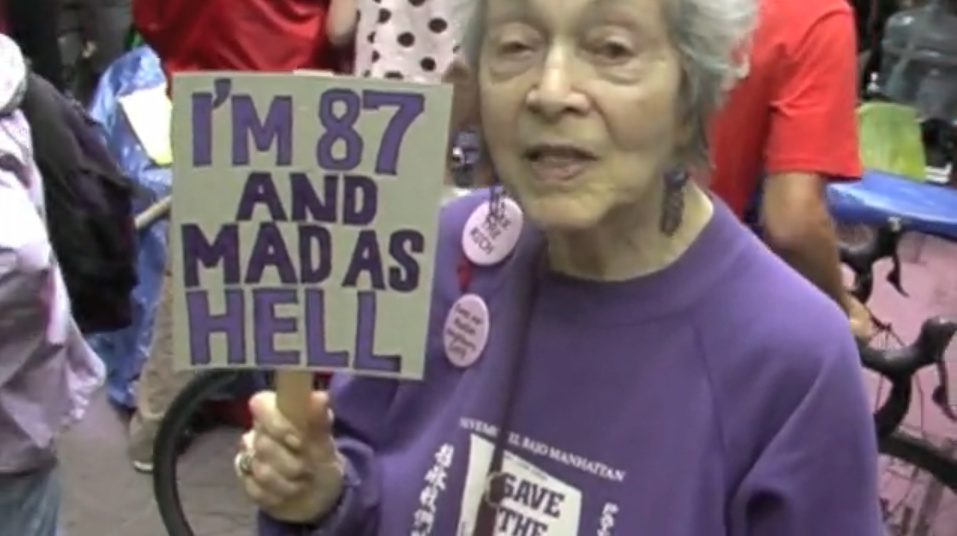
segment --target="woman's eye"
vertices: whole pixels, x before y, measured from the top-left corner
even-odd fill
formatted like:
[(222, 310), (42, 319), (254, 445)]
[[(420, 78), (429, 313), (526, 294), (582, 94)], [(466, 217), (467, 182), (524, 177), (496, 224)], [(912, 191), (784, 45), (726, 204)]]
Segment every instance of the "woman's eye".
[(594, 49), (595, 54), (606, 60), (616, 61), (629, 58), (632, 54), (632, 50), (626, 45), (619, 42), (611, 41), (604, 41), (595, 46)]
[(529, 51), (531, 48), (527, 43), (520, 41), (507, 41), (499, 44), (499, 54), (513, 56)]

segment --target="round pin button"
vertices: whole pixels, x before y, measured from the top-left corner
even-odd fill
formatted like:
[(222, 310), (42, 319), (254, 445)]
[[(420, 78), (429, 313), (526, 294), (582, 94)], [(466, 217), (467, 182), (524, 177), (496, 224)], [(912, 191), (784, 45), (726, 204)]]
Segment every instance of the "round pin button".
[(496, 264), (505, 259), (514, 249), (521, 234), (523, 222), (523, 215), (521, 209), (513, 199), (504, 198), (498, 201), (502, 204), (497, 215), (490, 217), (491, 209), (491, 202), (487, 201), (478, 206), (472, 213), (466, 222), (462, 237), (462, 245), (464, 253), (469, 260), (477, 265), (488, 266)]
[(472, 365), (480, 358), (488, 340), (490, 323), (489, 318), (489, 311), (485, 302), (480, 296), (473, 294), (466, 294), (459, 298), (453, 305), (446, 319), (443, 331), (444, 348), (449, 361), (456, 366), (464, 368)]

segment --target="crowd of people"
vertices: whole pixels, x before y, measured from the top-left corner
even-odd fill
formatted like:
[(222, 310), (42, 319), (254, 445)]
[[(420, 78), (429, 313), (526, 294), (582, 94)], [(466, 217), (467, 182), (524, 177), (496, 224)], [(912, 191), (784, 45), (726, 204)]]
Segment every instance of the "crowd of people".
[[(634, 534), (760, 536), (883, 536), (877, 481), (877, 447), (854, 339), (869, 326), (869, 316), (842, 286), (834, 227), (824, 197), (826, 182), (859, 178), (855, 15), (846, 0), (236, 0), (134, 0), (135, 29), (158, 54), (167, 77), (186, 70), (325, 70), (344, 74), (451, 84), (455, 92), (451, 132), (474, 131), (482, 142), (472, 190), (442, 207), (425, 378), (420, 383), (336, 375), (328, 391), (312, 393), (309, 429), (297, 429), (279, 412), (274, 392), (258, 393), (249, 401), (253, 422), (234, 458), (238, 484), (260, 509), (260, 536), (348, 535)], [(33, 161), (29, 123), (19, 109), (28, 69), (24, 43), (0, 36), (0, 361), (0, 534), (57, 535), (56, 437), (77, 416), (104, 373), (70, 316), (70, 304), (45, 227), (42, 178)], [(144, 368), (129, 444), (134, 467), (150, 471), (153, 438), (166, 407), (189, 376), (172, 372), (172, 289), (166, 284), (158, 315), (154, 349)], [(492, 261), (461, 246), (471, 214), (485, 210), (493, 227), (505, 216), (522, 225), (517, 239), (493, 244), (499, 250)], [(450, 355), (443, 325), (464, 309), (484, 323), (486, 336), (466, 358)]]

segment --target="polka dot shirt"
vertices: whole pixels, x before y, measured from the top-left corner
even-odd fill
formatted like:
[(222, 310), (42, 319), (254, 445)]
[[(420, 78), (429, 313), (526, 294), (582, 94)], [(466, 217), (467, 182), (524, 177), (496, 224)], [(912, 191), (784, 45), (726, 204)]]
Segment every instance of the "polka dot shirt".
[(451, 62), (462, 38), (468, 19), (472, 12), (474, 0), (358, 0), (359, 19), (356, 36), (356, 74), (369, 77), (426, 82), (437, 82)]

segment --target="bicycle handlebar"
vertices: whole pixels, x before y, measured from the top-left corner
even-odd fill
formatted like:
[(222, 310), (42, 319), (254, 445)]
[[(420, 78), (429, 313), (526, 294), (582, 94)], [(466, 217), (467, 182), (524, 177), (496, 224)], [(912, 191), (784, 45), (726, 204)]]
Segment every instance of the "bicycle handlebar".
[(860, 347), (860, 356), (864, 366), (891, 381), (891, 390), (887, 399), (874, 415), (878, 438), (887, 437), (897, 429), (907, 415), (913, 393), (913, 377), (921, 369), (933, 365), (937, 366), (941, 382), (931, 397), (949, 419), (957, 421), (957, 417), (947, 400), (948, 380), (944, 362), (944, 353), (957, 331), (957, 322), (941, 317), (928, 318), (922, 325), (920, 332), (913, 343), (907, 347), (896, 349), (879, 350), (862, 343)]
[(887, 258), (891, 259), (892, 267), (886, 279), (901, 295), (908, 296), (902, 287), (901, 276), (901, 264), (897, 249), (904, 232), (901, 222), (898, 218), (890, 218), (882, 225), (876, 228), (876, 232), (867, 242), (860, 244), (840, 244), (840, 261), (850, 268), (854, 274), (854, 281), (849, 293), (862, 303), (867, 303), (873, 291), (874, 275), (874, 264), (880, 260)]

